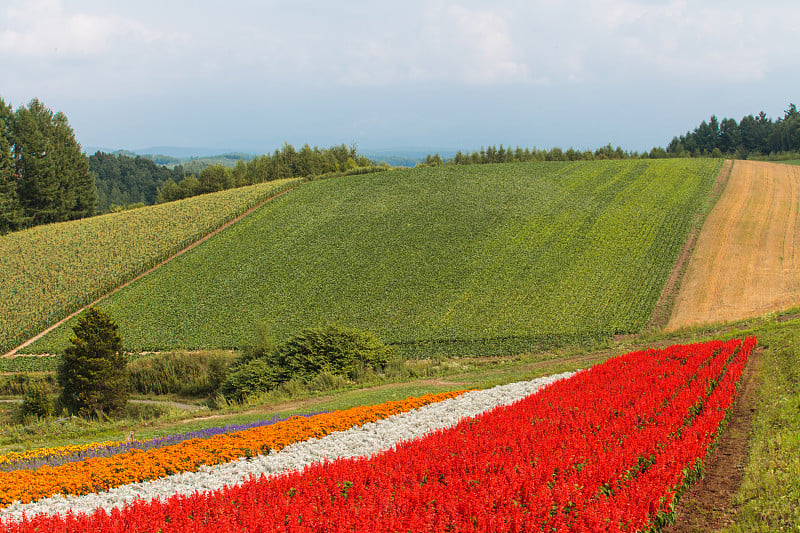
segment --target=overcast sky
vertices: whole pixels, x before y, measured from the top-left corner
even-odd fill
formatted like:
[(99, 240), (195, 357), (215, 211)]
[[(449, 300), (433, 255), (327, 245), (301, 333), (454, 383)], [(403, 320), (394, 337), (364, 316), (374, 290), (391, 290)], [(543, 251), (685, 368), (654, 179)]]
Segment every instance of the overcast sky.
[(282, 1), (180, 1), (0, 0), (0, 97), (17, 108), (36, 96), (53, 110), (64, 111), (83, 146), (136, 149), (152, 146), (187, 146), (266, 153), (285, 143), (326, 146), (355, 142), (363, 149), (417, 147), (473, 149), (488, 145), (594, 148), (610, 143), (633, 151), (666, 145), (673, 135), (687, 132), (712, 114), (736, 118), (763, 110), (775, 119), (793, 102), (800, 104), (800, 1), (684, 1), (630, 0), (524, 1)]

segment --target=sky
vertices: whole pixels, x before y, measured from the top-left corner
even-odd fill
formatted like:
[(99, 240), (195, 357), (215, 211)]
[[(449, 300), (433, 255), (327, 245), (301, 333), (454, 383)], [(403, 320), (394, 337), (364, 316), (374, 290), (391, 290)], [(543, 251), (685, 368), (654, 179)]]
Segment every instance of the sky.
[(323, 147), (356, 143), (360, 149), (476, 149), (490, 145), (591, 149), (610, 144), (637, 151), (667, 145), (673, 136), (687, 132), (712, 115), (737, 119), (763, 110), (772, 118), (781, 117), (791, 101), (800, 104), (800, 1), (658, 0), (402, 1), (186, 1), (0, 0), (0, 97), (16, 108), (36, 97), (52, 110), (65, 112), (82, 146), (133, 150), (155, 146), (196, 147), (267, 154), (285, 143)]

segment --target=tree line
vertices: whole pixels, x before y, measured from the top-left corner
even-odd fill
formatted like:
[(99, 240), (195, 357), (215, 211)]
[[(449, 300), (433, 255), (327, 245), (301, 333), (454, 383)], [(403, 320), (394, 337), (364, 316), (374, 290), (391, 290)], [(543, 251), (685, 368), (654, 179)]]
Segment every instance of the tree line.
[(749, 157), (800, 151), (800, 114), (794, 104), (790, 104), (783, 117), (774, 121), (762, 111), (757, 116), (747, 115), (738, 122), (731, 118), (725, 118), (721, 121), (713, 114), (707, 123), (705, 120), (692, 131), (678, 137), (674, 137), (667, 147), (668, 154), (680, 157), (708, 155), (724, 155), (733, 156), (738, 159), (745, 159)]
[[(646, 157), (650, 154), (641, 154), (634, 152), (625, 151), (620, 147), (613, 148), (610, 144), (594, 150), (585, 150), (581, 151), (571, 148), (566, 150), (556, 147), (546, 150), (535, 148), (505, 147), (501, 144), (498, 148), (493, 145), (469, 152), (458, 150), (452, 159), (444, 160), (439, 154), (427, 155), (425, 159), (420, 162), (418, 166), (437, 166), (445, 164), (463, 165), (520, 162), (596, 160), (623, 159)], [(651, 157), (665, 157), (666, 153), (663, 148), (653, 148)]]
[(168, 202), (196, 195), (286, 178), (314, 176), (338, 173), (353, 173), (360, 169), (377, 170), (382, 168), (366, 157), (359, 155), (355, 144), (349, 147), (343, 144), (326, 149), (317, 147), (312, 148), (306, 143), (299, 151), (291, 144), (285, 143), (281, 149), (276, 149), (274, 153), (258, 156), (246, 162), (240, 159), (232, 168), (218, 164), (207, 166), (198, 175), (188, 174), (179, 181), (170, 178), (160, 187), (155, 203)]
[(762, 111), (757, 116), (747, 115), (738, 122), (727, 117), (721, 121), (714, 115), (684, 135), (674, 137), (666, 147), (654, 147), (646, 152), (626, 151), (619, 147), (613, 148), (610, 144), (594, 150), (563, 149), (556, 147), (546, 150), (535, 148), (491, 146), (471, 151), (458, 150), (453, 158), (445, 160), (438, 154), (429, 154), (419, 165), (425, 166), (503, 163), (509, 162), (557, 161), (682, 157), (733, 157), (738, 159), (759, 158), (784, 159), (800, 159), (800, 114), (794, 104), (790, 104), (783, 117), (773, 121)]
[(77, 140), (66, 116), (61, 112), (54, 113), (37, 99), (31, 100), (27, 106), (20, 106), (16, 111), (0, 97), (0, 234), (42, 224), (71, 220), (95, 215), (97, 200), (94, 179), (89, 170), (88, 161)]

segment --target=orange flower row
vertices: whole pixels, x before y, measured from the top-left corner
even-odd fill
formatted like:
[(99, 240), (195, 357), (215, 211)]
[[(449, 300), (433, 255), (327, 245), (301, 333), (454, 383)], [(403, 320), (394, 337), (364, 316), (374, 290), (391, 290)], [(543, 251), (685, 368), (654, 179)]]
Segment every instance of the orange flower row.
[(202, 465), (222, 464), (244, 457), (277, 451), (290, 444), (358, 426), (460, 395), (464, 390), (389, 402), (373, 406), (364, 406), (307, 417), (294, 417), (280, 423), (202, 439), (191, 439), (174, 445), (148, 451), (135, 450), (110, 457), (98, 457), (54, 467), (44, 466), (36, 470), (18, 470), (11, 472), (0, 472), (0, 509), (18, 500), (27, 503), (58, 494), (80, 495), (108, 490), (125, 484), (151, 480), (177, 473), (195, 471)]

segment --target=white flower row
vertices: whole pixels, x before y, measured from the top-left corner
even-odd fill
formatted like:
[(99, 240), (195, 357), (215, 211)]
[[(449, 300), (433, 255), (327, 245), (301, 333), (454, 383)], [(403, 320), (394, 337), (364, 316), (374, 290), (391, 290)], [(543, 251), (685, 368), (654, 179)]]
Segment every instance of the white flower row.
[(303, 441), (288, 446), (278, 452), (210, 467), (203, 467), (197, 472), (182, 473), (147, 482), (124, 485), (105, 492), (80, 496), (58, 495), (24, 505), (16, 502), (0, 511), (0, 519), (21, 519), (23, 513), (30, 517), (40, 513), (63, 514), (68, 511), (89, 513), (98, 508), (109, 510), (114, 507), (120, 507), (138, 497), (148, 500), (158, 497), (167, 498), (175, 494), (189, 494), (211, 490), (240, 483), (251, 475), (272, 475), (295, 470), (324, 459), (346, 458), (371, 455), (390, 448), (403, 441), (421, 437), (435, 430), (453, 426), (464, 418), (473, 416), (501, 405), (515, 402), (535, 392), (545, 385), (570, 376), (572, 372), (467, 393), (460, 396), (348, 430), (333, 433), (322, 438)]

